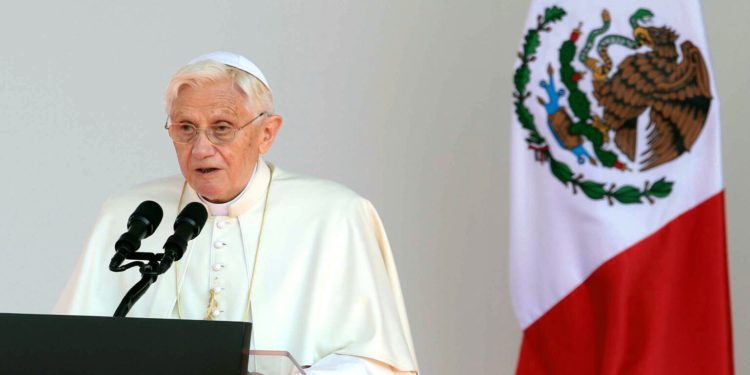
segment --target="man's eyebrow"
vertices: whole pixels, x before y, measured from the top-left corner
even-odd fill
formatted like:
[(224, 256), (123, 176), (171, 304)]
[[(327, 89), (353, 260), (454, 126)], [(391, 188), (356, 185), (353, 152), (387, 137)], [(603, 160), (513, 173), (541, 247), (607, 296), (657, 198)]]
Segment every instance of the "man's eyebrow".
[[(239, 118), (237, 111), (231, 107), (220, 107), (222, 108), (217, 108), (211, 111), (209, 115), (208, 120), (213, 123), (220, 122), (231, 122), (232, 118)], [(170, 120), (176, 121), (177, 119), (186, 117), (189, 118), (194, 117), (194, 113), (190, 111), (179, 111), (170, 116)], [(232, 117), (227, 119), (227, 116)]]

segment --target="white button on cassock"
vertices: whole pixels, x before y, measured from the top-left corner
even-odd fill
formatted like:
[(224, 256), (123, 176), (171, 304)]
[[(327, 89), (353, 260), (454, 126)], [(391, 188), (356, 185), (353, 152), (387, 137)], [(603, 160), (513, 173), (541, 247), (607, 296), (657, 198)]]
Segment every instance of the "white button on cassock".
[(213, 288), (214, 293), (217, 294), (221, 293), (223, 290), (223, 288), (218, 286)]
[(216, 318), (220, 316), (223, 311), (219, 310), (213, 310), (211, 314), (212, 316), (212, 317)]
[(229, 244), (223, 241), (215, 241), (214, 244), (214, 248), (219, 249), (220, 249), (228, 245)]
[(216, 224), (216, 225), (218, 229), (222, 229), (226, 227), (229, 223), (229, 221), (218, 221)]
[(223, 264), (217, 263), (212, 266), (213, 270), (217, 272), (221, 270), (224, 266)]

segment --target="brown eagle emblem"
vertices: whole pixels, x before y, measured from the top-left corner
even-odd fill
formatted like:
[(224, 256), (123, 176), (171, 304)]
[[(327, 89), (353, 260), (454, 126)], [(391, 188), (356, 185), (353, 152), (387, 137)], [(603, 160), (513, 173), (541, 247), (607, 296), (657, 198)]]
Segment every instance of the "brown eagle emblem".
[[(653, 16), (649, 10), (641, 9), (630, 18), (634, 40), (615, 35), (610, 35), (602, 39), (596, 47), (601, 61), (586, 56), (597, 36), (608, 30), (610, 21), (608, 12), (604, 10), (602, 17), (604, 25), (589, 34), (587, 46), (578, 57), (592, 71), (594, 96), (603, 108), (603, 119), (593, 119), (601, 122), (605, 128), (614, 130), (614, 143), (629, 160), (635, 162), (638, 118), (650, 108), (646, 139), (648, 143), (647, 149), (641, 152), (641, 170), (647, 170), (670, 161), (690, 150), (704, 127), (712, 99), (708, 69), (700, 50), (690, 41), (683, 41), (678, 49), (676, 42), (679, 34), (667, 27), (644, 27), (638, 23)], [(643, 45), (650, 47), (650, 51), (633, 54), (622, 60), (614, 74), (608, 77), (613, 65), (606, 48), (611, 44), (621, 44), (635, 49)]]

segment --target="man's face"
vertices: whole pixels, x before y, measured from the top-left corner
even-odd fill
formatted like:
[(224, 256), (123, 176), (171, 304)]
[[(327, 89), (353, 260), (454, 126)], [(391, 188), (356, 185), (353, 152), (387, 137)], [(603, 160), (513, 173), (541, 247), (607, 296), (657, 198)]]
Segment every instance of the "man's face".
[[(211, 202), (225, 202), (234, 198), (243, 190), (250, 178), (260, 155), (269, 149), (280, 123), (280, 118), (262, 116), (238, 132), (231, 143), (218, 146), (210, 142), (206, 135), (205, 131), (201, 131), (191, 143), (184, 144), (174, 143), (181, 171), (192, 188), (200, 195)], [(224, 124), (237, 128), (241, 127), (261, 112), (249, 104), (245, 94), (236, 87), (230, 79), (198, 87), (184, 86), (172, 104), (170, 115), (170, 124), (190, 123), (203, 130), (209, 127)]]

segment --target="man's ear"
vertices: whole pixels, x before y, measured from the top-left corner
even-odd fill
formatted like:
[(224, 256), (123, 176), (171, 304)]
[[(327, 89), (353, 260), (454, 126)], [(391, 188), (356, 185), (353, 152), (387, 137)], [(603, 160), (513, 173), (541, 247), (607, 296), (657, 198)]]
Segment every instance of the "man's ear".
[(264, 154), (268, 152), (273, 144), (275, 140), (276, 136), (282, 125), (283, 120), (280, 115), (269, 115), (265, 121), (261, 125), (262, 129), (261, 140), (259, 146), (259, 150), (260, 154)]

